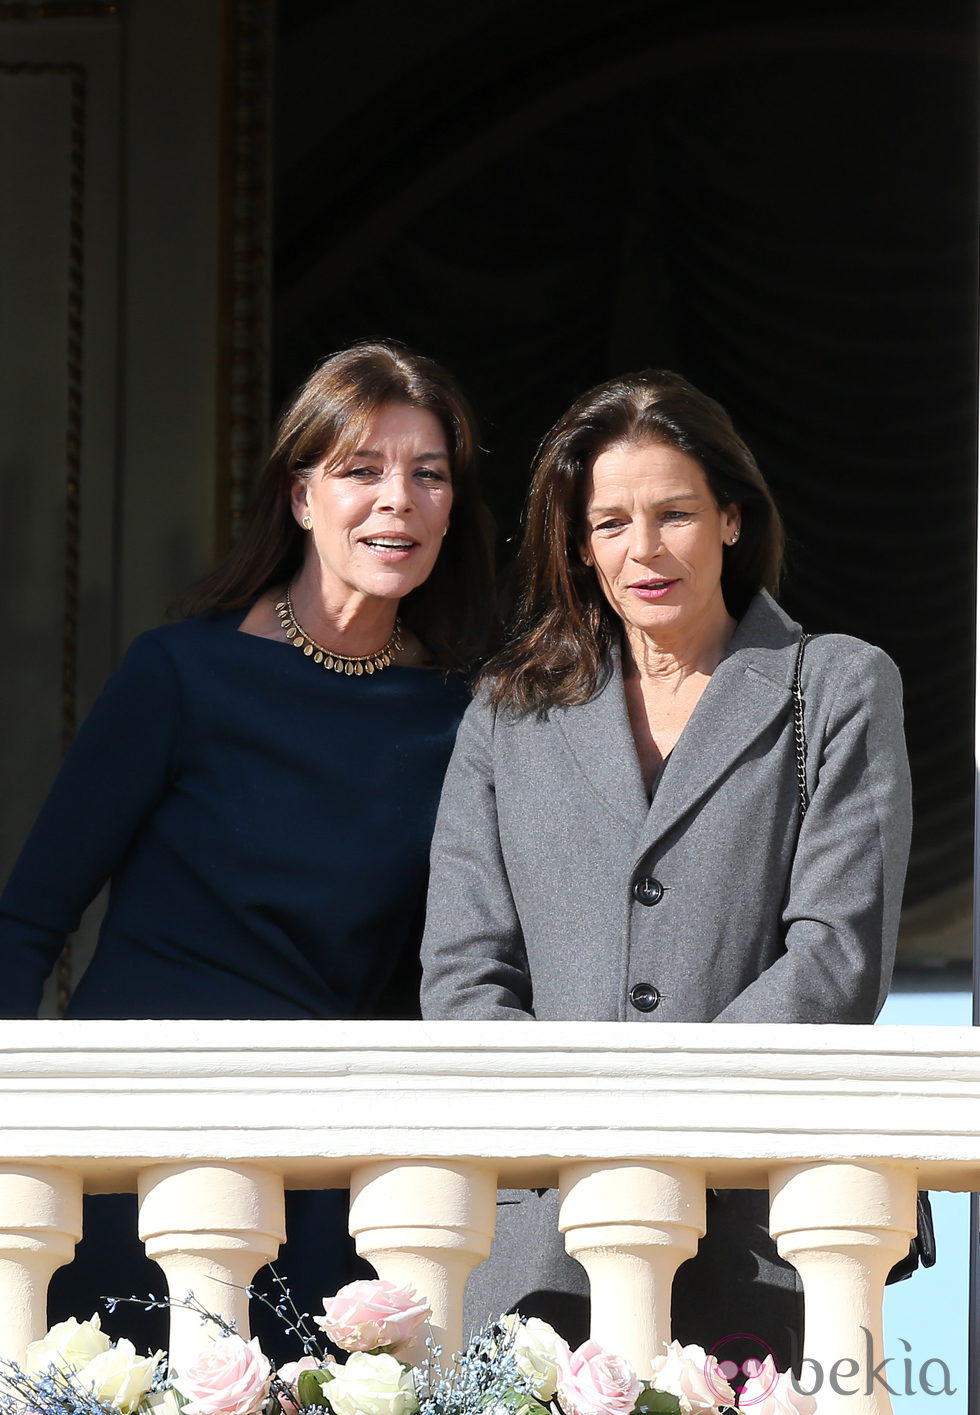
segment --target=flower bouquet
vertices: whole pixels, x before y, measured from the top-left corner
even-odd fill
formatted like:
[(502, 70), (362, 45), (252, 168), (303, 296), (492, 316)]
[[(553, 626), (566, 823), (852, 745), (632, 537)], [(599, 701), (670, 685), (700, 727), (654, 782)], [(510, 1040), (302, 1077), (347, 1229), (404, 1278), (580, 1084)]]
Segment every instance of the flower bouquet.
[[(292, 1308), (286, 1288), (274, 1306), (304, 1354), (275, 1371), (255, 1339), (248, 1341), (190, 1295), (182, 1301), (149, 1301), (141, 1305), (188, 1307), (218, 1327), (221, 1334), (179, 1372), (167, 1372), (161, 1350), (141, 1358), (125, 1338), (113, 1343), (102, 1330), (99, 1317), (62, 1322), (29, 1347), (24, 1365), (0, 1361), (0, 1415), (267, 1415), (663, 1415), (752, 1410), (755, 1415), (813, 1415), (817, 1402), (796, 1387), (789, 1373), (777, 1374), (772, 1358), (742, 1366), (748, 1377), (737, 1393), (729, 1383), (737, 1370), (695, 1346), (672, 1342), (654, 1362), (650, 1377), (642, 1380), (628, 1360), (588, 1341), (574, 1351), (545, 1321), (510, 1314), (486, 1325), (455, 1358), (444, 1364), (442, 1350), (427, 1337), (425, 1361), (415, 1368), (400, 1356), (432, 1315), (429, 1306), (411, 1288), (381, 1279), (354, 1282), (323, 1301), (324, 1311), (309, 1328), (307, 1316)], [(327, 1354), (323, 1336), (348, 1355), (342, 1362)]]

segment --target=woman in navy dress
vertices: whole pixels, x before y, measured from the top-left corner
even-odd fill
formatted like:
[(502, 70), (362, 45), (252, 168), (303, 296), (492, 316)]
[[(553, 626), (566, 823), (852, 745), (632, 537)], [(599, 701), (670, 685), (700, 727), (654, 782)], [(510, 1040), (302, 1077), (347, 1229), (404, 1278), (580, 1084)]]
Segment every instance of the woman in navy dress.
[[(474, 472), (475, 438), (468, 406), (444, 369), (397, 346), (370, 342), (336, 354), (316, 369), (283, 416), (244, 536), (228, 558), (186, 598), (187, 618), (139, 636), (81, 729), (0, 900), (3, 1015), (34, 1016), (45, 978), (83, 911), (108, 880), (111, 894), (94, 957), (70, 1001), (69, 1018), (358, 1018), (376, 1015), (387, 989), (417, 961), (431, 835), (443, 775), (469, 692), (465, 673), (483, 649), (493, 597), (489, 539)], [(301, 1304), (315, 1303), (349, 1275), (344, 1194), (289, 1195), (286, 1224), (293, 1238), (281, 1258)], [(87, 1200), (86, 1232), (75, 1263), (52, 1284), (50, 1317), (88, 1316), (98, 1295), (160, 1290), (160, 1272), (150, 1264), (108, 1277), (106, 1244), (120, 1248), (121, 1200)], [(414, 994), (387, 1004), (395, 1015), (414, 1015)], [(127, 1196), (125, 1222), (135, 1236), (135, 1200)], [(130, 1307), (116, 1322), (131, 1333), (136, 1312)]]

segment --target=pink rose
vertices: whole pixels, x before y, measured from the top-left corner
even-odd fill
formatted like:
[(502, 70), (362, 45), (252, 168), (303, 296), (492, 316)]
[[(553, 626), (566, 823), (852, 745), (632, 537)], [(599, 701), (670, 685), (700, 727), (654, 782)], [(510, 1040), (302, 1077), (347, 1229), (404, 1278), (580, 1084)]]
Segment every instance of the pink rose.
[(411, 1288), (383, 1279), (355, 1281), (340, 1289), (332, 1299), (323, 1298), (325, 1316), (313, 1320), (336, 1345), (350, 1352), (374, 1351), (380, 1348), (403, 1346), (431, 1316), (431, 1309)]
[(800, 1391), (794, 1386), (790, 1372), (777, 1373), (771, 1354), (759, 1366), (759, 1370), (746, 1381), (739, 1396), (739, 1410), (752, 1410), (753, 1415), (812, 1415), (817, 1409), (817, 1403), (813, 1396)]
[(665, 1354), (655, 1358), (652, 1364), (652, 1386), (657, 1390), (676, 1396), (685, 1415), (699, 1411), (716, 1411), (719, 1407), (735, 1405), (735, 1394), (719, 1369), (717, 1358), (707, 1355), (702, 1347), (692, 1344), (683, 1347), (676, 1340), (667, 1345)]
[(287, 1415), (295, 1415), (298, 1409), (296, 1386), (299, 1376), (304, 1371), (320, 1369), (320, 1365), (315, 1358), (307, 1355), (296, 1361), (289, 1362), (280, 1367), (276, 1373), (279, 1380), (291, 1390), (293, 1398), (291, 1399), (282, 1391), (277, 1392), (277, 1398), (280, 1405)]
[(178, 1377), (176, 1384), (180, 1392), (189, 1401), (184, 1407), (185, 1415), (254, 1415), (268, 1395), (272, 1371), (271, 1364), (259, 1349), (257, 1337), (246, 1343), (238, 1334), (218, 1337), (212, 1345), (198, 1354)]
[(642, 1388), (636, 1372), (626, 1359), (607, 1353), (596, 1342), (589, 1340), (574, 1351), (560, 1349), (557, 1355), (558, 1375), (557, 1389), (559, 1402), (567, 1415), (629, 1415)]

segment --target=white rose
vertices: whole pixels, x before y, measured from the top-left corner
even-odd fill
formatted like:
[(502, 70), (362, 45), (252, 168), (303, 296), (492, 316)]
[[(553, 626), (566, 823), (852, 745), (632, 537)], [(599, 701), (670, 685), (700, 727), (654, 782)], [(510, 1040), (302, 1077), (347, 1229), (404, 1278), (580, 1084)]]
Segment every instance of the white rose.
[(344, 1364), (333, 1367), (334, 1377), (324, 1388), (324, 1395), (336, 1415), (412, 1415), (419, 1408), (412, 1371), (394, 1357), (384, 1353), (354, 1352)]
[(740, 1394), (740, 1408), (747, 1410), (751, 1409), (754, 1415), (813, 1415), (817, 1408), (817, 1402), (811, 1395), (803, 1393), (794, 1385), (791, 1373), (777, 1373), (773, 1358), (770, 1354), (744, 1385)]
[(97, 1355), (108, 1350), (111, 1344), (108, 1336), (102, 1332), (100, 1318), (96, 1313), (89, 1321), (80, 1322), (72, 1317), (52, 1327), (45, 1336), (28, 1345), (24, 1367), (29, 1374), (42, 1374), (52, 1366), (62, 1371), (76, 1370), (85, 1365)]
[(79, 1371), (75, 1379), (78, 1386), (92, 1392), (96, 1399), (111, 1404), (126, 1415), (135, 1410), (151, 1385), (158, 1365), (164, 1354), (160, 1351), (145, 1357), (138, 1357), (133, 1343), (122, 1338), (115, 1346), (98, 1354)]
[(516, 1312), (500, 1317), (500, 1324), (513, 1338), (513, 1353), (517, 1369), (526, 1379), (534, 1396), (541, 1401), (550, 1401), (556, 1393), (558, 1378), (558, 1363), (560, 1354), (569, 1350), (568, 1344), (547, 1322), (533, 1317), (523, 1321)]
[(707, 1355), (702, 1347), (692, 1344), (683, 1347), (675, 1340), (666, 1346), (666, 1354), (653, 1359), (651, 1384), (655, 1389), (676, 1396), (685, 1415), (700, 1411), (715, 1411), (721, 1406), (735, 1405), (735, 1394), (719, 1370), (717, 1358)]

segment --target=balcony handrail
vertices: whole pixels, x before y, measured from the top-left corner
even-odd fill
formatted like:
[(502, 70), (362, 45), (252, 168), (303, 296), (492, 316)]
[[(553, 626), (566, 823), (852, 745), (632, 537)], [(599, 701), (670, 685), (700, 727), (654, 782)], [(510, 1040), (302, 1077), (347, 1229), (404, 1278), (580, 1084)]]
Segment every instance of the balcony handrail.
[[(211, 1309), (247, 1328), (246, 1284), (284, 1239), (283, 1187), (351, 1187), (350, 1231), (380, 1274), (425, 1290), (433, 1306), (433, 1333), (455, 1350), (462, 1338), (462, 1297), (467, 1275), (491, 1250), (497, 1186), (558, 1186), (565, 1246), (589, 1273), (593, 1338), (647, 1370), (668, 1337), (672, 1276), (704, 1234), (706, 1187), (769, 1187), (771, 1228), (780, 1250), (801, 1272), (806, 1300), (805, 1359), (821, 1369), (857, 1370), (868, 1351), (882, 1353), (881, 1306), (885, 1278), (915, 1232), (915, 1188), (980, 1189), (980, 1031), (969, 1028), (675, 1024), (253, 1021), (17, 1021), (6, 1023), (0, 1053), (0, 1350), (17, 1356), (43, 1330), (44, 1295), (53, 1269), (70, 1259), (82, 1228), (82, 1191), (137, 1190), (140, 1235), (175, 1293), (206, 1286)], [(871, 1384), (858, 1397), (821, 1392), (821, 1412), (889, 1415), (887, 1392)], [(211, 1336), (179, 1308), (171, 1316), (170, 1351), (177, 1368)]]
[(222, 1158), (277, 1166), (290, 1186), (343, 1184), (364, 1160), (423, 1155), (497, 1161), (501, 1184), (554, 1184), (557, 1162), (569, 1159), (691, 1158), (707, 1163), (708, 1182), (716, 1187), (764, 1185), (773, 1162), (899, 1158), (917, 1166), (921, 1188), (970, 1190), (979, 1186), (980, 1146), (980, 1032), (962, 1027), (671, 1024), (650, 1026), (595, 1022), (67, 1021), (7, 1021), (0, 1050), (0, 1161), (78, 1162), (87, 1189), (135, 1185), (137, 1171), (147, 1162)]

